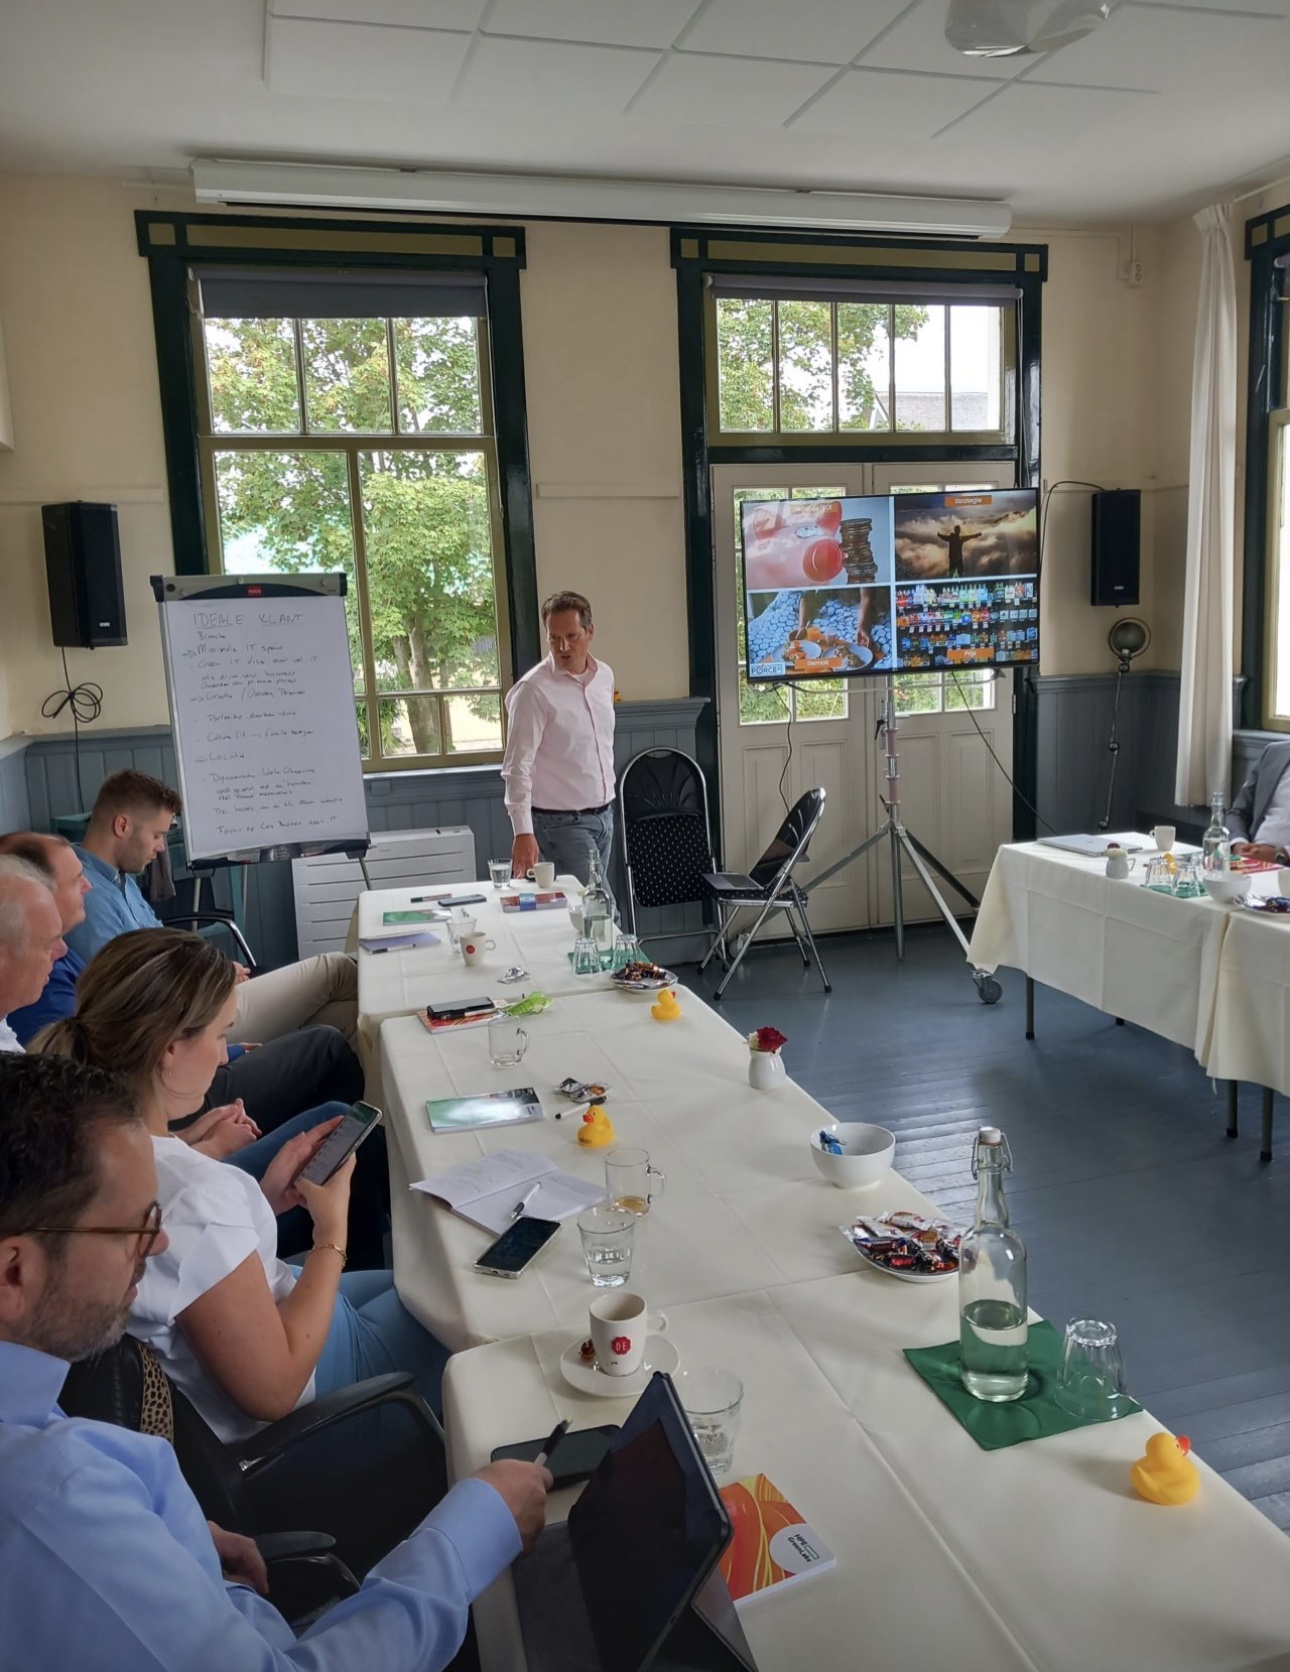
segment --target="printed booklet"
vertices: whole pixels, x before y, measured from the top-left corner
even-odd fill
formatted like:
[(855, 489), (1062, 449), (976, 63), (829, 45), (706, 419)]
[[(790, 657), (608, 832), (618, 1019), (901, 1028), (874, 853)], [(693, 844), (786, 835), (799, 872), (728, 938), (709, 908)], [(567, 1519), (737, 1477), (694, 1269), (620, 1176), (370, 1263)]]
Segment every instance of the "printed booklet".
[(733, 1525), (733, 1537), (719, 1564), (736, 1606), (753, 1597), (794, 1583), (807, 1575), (835, 1567), (836, 1557), (795, 1508), (763, 1473), (733, 1482), (720, 1490)]

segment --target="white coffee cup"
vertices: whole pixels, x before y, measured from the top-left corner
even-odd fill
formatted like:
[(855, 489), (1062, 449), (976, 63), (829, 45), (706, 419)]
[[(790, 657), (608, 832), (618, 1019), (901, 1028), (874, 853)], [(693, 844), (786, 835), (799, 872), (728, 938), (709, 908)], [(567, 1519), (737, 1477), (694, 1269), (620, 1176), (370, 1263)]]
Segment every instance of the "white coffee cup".
[(483, 963), (487, 952), (496, 949), (496, 942), (490, 939), (462, 936), (459, 943), (464, 962), (469, 967), (476, 967)]
[(1158, 851), (1163, 854), (1171, 852), (1174, 846), (1176, 838), (1176, 827), (1172, 825), (1158, 824), (1153, 828), (1153, 840)]
[(598, 1368), (607, 1375), (617, 1377), (630, 1376), (642, 1366), (647, 1335), (667, 1330), (667, 1319), (662, 1313), (650, 1314), (643, 1298), (624, 1289), (602, 1296), (592, 1303), (589, 1310), (589, 1326)]
[(555, 873), (555, 864), (550, 862), (540, 862), (526, 872), (527, 879), (534, 881), (539, 889), (544, 890), (550, 889), (554, 883)]

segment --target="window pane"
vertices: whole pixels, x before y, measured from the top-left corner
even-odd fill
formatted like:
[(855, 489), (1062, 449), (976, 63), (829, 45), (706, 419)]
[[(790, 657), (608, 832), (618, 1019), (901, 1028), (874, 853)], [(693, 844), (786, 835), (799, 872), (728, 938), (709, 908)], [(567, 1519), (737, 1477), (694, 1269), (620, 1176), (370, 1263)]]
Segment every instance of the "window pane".
[(222, 567), (226, 572), (252, 574), (271, 569), (292, 573), (343, 572), (350, 579), (345, 602), (355, 687), (363, 688), (363, 659), (354, 571), (353, 529), (346, 460), (342, 452), (227, 450), (213, 454), (219, 511)]
[(780, 422), (782, 431), (825, 431), (833, 429), (831, 306), (827, 303), (785, 301), (778, 304), (779, 342)]
[(774, 426), (773, 305), (770, 301), (750, 301), (724, 298), (716, 300), (720, 429), (731, 431), (772, 431)]
[(356, 710), (361, 757), (365, 761), (371, 759), (370, 734), (370, 729), (367, 704), (361, 701), (356, 704)]
[(497, 694), (472, 694), (447, 699), (443, 705), (449, 718), (451, 752), (464, 753), (501, 750), (502, 746), (501, 701)]
[(1272, 463), (1279, 484), (1277, 525), (1274, 536), (1275, 589), (1277, 614), (1274, 626), (1273, 713), (1277, 718), (1290, 717), (1290, 473), (1287, 443), (1290, 427), (1279, 422), (1273, 429), (1274, 453)]
[(972, 670), (944, 674), (944, 707), (946, 711), (968, 708), (976, 710), (993, 709), (995, 704), (996, 681), (992, 670)]
[(896, 384), (896, 428), (900, 431), (943, 431), (946, 426), (945, 373), (945, 306), (930, 305), (923, 308), (896, 308), (895, 380)]
[(1001, 310), (996, 306), (956, 306), (950, 308), (950, 330), (951, 427), (955, 430), (978, 431), (997, 431), (1000, 426), (1001, 396)]
[(386, 321), (373, 319), (310, 319), (301, 321), (306, 408), (310, 431), (344, 431), (364, 433), (390, 433), (392, 425)]
[(838, 393), (840, 407), (839, 424), (842, 429), (865, 430), (890, 430), (892, 422), (890, 408), (890, 310), (888, 305), (840, 303), (837, 308)]
[(924, 677), (910, 676), (897, 676), (894, 682), (896, 713), (901, 716), (937, 713), (941, 711), (942, 701), (941, 680), (939, 674)]
[(397, 319), (393, 321), (400, 430), (406, 433), (437, 433), (479, 435), (482, 428), (477, 322), (468, 316), (424, 319)]
[(847, 718), (848, 709), (847, 687), (843, 681), (822, 681), (808, 685), (802, 684), (793, 687), (795, 718), (804, 721)]
[(422, 754), (436, 754), (441, 752), (438, 699), (433, 696), (411, 696), (404, 698), (382, 698), (377, 704), (380, 722), (382, 755), (390, 759)]
[(782, 723), (789, 719), (788, 697), (783, 688), (777, 686), (749, 685), (742, 671), (739, 675), (740, 715), (740, 725)]
[[(388, 691), (435, 690), (496, 686), (500, 683), (486, 467), (483, 454), (388, 450), (359, 454), (369, 607), (379, 688)], [(450, 752), (456, 747), (449, 726), (442, 748)], [(449, 712), (435, 723), (452, 720)]]
[(298, 433), (301, 427), (293, 323), (288, 319), (205, 319), (204, 331), (213, 426), (216, 433)]

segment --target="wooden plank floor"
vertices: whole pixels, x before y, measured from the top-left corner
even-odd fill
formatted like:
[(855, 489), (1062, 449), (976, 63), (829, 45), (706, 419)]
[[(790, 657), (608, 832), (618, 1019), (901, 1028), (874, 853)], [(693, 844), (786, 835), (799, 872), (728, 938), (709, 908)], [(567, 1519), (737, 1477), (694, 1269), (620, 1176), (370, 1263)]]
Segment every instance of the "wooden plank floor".
[[(994, 1007), (983, 1006), (949, 931), (929, 925), (908, 932), (904, 965), (897, 963), (890, 932), (834, 937), (821, 943), (834, 992), (827, 996), (791, 948), (768, 947), (750, 952), (718, 1009), (741, 1032), (772, 1023), (790, 1038), (783, 1055), (792, 1076), (839, 1119), (871, 1120), (897, 1133), (897, 1168), (950, 1214), (969, 1218), (976, 1198), (969, 1170), (972, 1138), (980, 1124), (998, 1124), (1008, 1135), (1015, 1161), (1008, 1192), (1014, 1221), (1028, 1243), (1031, 1302), (1060, 1328), (1074, 1314), (1109, 1319), (1119, 1326), (1130, 1389), (1274, 1522), (1290, 1531), (1290, 1234), (1290, 1113), (1278, 1099), (1279, 1151), (1271, 1165), (1259, 1163), (1259, 1093), (1244, 1088), (1240, 1139), (1225, 1139), (1225, 1098), (1185, 1050), (1046, 989), (1037, 989), (1035, 1042), (1024, 1039), (1024, 982), (1014, 971), (1000, 971), (1005, 997)], [(683, 975), (696, 991), (711, 994), (717, 975)]]

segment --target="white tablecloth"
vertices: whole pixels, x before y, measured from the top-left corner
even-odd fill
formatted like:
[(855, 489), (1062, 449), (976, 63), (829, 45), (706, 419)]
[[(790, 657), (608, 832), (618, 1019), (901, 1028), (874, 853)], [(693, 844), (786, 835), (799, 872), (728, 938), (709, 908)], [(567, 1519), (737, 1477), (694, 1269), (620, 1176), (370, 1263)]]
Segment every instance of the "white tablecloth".
[[(1290, 1096), (1290, 918), (1238, 910), (1232, 912), (1222, 947), (1210, 1052), (1205, 1064), (1215, 1078), (1249, 1081)], [(1264, 885), (1262, 892), (1277, 892), (1275, 876), (1266, 874), (1253, 880)]]
[[(956, 1283), (913, 1287), (858, 1269), (837, 1277), (673, 1308), (668, 1325), (684, 1364), (715, 1363), (736, 1370), (747, 1386), (734, 1474), (766, 1472), (836, 1551), (837, 1568), (749, 1607), (740, 1616), (762, 1672), (850, 1672), (856, 1667), (954, 1668), (961, 1672), (1212, 1672), (1290, 1667), (1290, 1594), (1285, 1537), (1202, 1464), (1202, 1495), (1190, 1505), (1173, 1511), (1144, 1503), (1129, 1492), (1129, 1470), (1157, 1425), (1147, 1414), (991, 1453), (981, 1451), (902, 1359), (902, 1347), (942, 1342), (956, 1334)], [(458, 1478), (485, 1463), (494, 1446), (543, 1434), (560, 1417), (571, 1416), (575, 1428), (622, 1420), (632, 1402), (590, 1398), (565, 1385), (557, 1362), (571, 1335), (566, 1329), (479, 1348), (451, 1360), (444, 1385), (452, 1468)], [(510, 1581), (505, 1575), (475, 1607), (484, 1672), (523, 1672)], [(552, 1503), (553, 1518), (567, 1513), (568, 1493)]]

